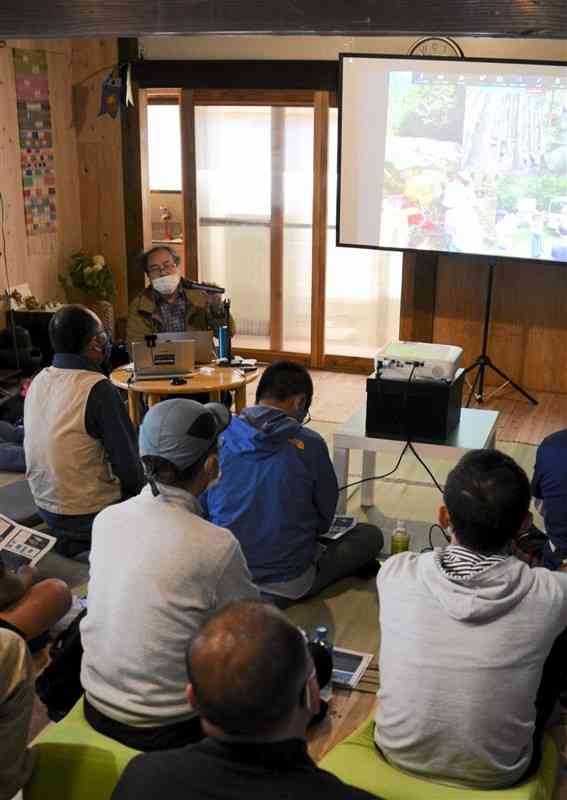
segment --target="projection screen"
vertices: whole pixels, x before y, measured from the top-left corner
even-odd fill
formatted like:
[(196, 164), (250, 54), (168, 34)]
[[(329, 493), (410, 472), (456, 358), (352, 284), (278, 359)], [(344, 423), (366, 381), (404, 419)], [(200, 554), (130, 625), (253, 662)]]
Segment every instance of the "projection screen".
[(551, 261), (567, 261), (567, 65), (553, 62), (520, 62), (340, 54), (339, 135), (337, 245), (368, 248), (448, 252)]

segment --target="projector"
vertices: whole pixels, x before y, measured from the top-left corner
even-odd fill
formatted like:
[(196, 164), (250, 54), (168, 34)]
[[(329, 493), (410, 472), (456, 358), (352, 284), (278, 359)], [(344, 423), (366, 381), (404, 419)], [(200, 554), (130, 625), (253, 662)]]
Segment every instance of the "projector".
[(381, 378), (390, 379), (408, 380), (414, 368), (412, 381), (423, 380), (430, 380), (452, 382), (462, 362), (463, 349), (457, 346), (416, 342), (392, 342), (379, 350), (374, 357), (374, 365), (377, 373)]

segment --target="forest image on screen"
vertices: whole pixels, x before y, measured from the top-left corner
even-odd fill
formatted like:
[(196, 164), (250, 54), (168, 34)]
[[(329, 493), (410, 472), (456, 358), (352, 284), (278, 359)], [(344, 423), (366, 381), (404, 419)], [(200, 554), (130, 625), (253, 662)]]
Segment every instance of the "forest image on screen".
[(466, 72), (466, 66), (461, 74), (392, 70), (389, 75), (380, 246), (551, 260), (567, 261), (567, 82), (564, 77), (511, 74)]

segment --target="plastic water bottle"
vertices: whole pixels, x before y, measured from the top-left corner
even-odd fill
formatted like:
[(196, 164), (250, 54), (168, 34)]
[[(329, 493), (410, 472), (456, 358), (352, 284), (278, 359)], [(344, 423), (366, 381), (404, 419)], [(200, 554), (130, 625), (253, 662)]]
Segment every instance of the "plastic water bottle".
[(392, 533), (391, 542), (391, 553), (392, 555), (409, 550), (409, 544), (410, 538), (405, 525), (403, 521), (398, 520), (396, 527)]

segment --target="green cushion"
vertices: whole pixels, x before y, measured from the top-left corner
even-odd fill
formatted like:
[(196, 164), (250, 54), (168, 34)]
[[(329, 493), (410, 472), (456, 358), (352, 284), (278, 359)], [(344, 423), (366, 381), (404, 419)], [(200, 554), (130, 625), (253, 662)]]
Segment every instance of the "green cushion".
[(50, 726), (34, 741), (33, 747), (37, 759), (31, 779), (24, 790), (24, 800), (79, 800), (109, 800), (120, 775), (128, 763), (138, 752), (96, 732), (85, 719), (83, 711), (83, 698), (81, 698), (65, 718), (58, 723)]
[(493, 797), (499, 800), (551, 800), (556, 780), (557, 760), (557, 750), (552, 738), (546, 734), (542, 762), (535, 776), (509, 789), (489, 790), (465, 789), (436, 783), (411, 776), (390, 765), (380, 754), (374, 744), (374, 721), (370, 718), (352, 734), (330, 751), (319, 763), (320, 767), (334, 774), (346, 783), (367, 791), (386, 800), (488, 800)]

